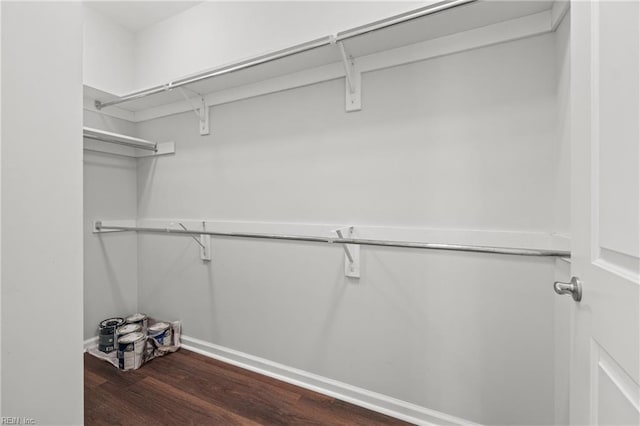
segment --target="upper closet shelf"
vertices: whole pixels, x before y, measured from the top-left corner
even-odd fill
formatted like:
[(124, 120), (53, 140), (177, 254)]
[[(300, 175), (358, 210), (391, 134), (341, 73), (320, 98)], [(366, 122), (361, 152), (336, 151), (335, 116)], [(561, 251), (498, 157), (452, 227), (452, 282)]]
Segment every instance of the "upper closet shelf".
[[(166, 142), (160, 143), (120, 134), (87, 127), (83, 127), (84, 148), (85, 150), (137, 158), (148, 157), (171, 154), (175, 153), (175, 146), (174, 142)], [(104, 145), (106, 143), (112, 145), (117, 145), (119, 147), (109, 148)]]
[[(190, 107), (195, 110), (207, 101), (205, 95), (240, 86), (244, 86), (324, 66), (330, 76), (323, 79), (346, 78), (347, 110), (359, 110), (360, 73), (425, 59), (413, 51), (404, 51), (400, 48), (442, 38), (448, 36), (517, 19), (536, 15), (536, 19), (528, 23), (529, 33), (525, 34), (518, 33), (527, 24), (523, 23), (515, 27), (504, 25), (498, 30), (507, 34), (497, 41), (484, 34), (484, 45), (515, 38), (552, 31), (554, 1), (496, 1), (474, 0), (449, 0), (440, 2), (412, 11), (284, 49), (223, 66), (143, 90), (120, 96), (101, 95), (95, 103), (97, 110), (117, 105), (122, 109), (135, 112), (184, 101), (186, 97), (196, 99), (203, 103)], [(481, 46), (477, 34), (470, 35), (469, 47), (459, 48), (458, 51)], [(388, 57), (383, 61), (371, 60), (379, 54), (398, 49), (392, 60)], [(434, 53), (431, 57), (453, 52), (450, 48)]]

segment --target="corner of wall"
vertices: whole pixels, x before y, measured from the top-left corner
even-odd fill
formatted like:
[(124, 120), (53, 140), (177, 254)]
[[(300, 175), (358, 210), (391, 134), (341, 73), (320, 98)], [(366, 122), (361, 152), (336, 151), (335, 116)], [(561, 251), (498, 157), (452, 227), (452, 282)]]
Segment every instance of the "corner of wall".
[[(130, 92), (134, 89), (135, 45), (135, 37), (133, 33), (94, 10), (89, 6), (83, 3), (83, 84), (111, 93), (119, 95)], [(119, 72), (112, 72), (115, 68)]]

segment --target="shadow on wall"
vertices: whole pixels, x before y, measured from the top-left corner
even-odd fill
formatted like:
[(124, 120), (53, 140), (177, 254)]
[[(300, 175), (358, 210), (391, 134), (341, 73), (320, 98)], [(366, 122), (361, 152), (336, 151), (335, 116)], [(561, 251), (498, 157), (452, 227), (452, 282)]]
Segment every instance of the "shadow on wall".
[[(157, 167), (157, 159), (140, 159), (138, 162), (137, 184), (138, 184), (137, 190), (138, 194), (138, 211), (140, 211), (142, 206), (147, 205), (152, 195), (154, 186), (153, 183)], [(179, 156), (178, 151), (174, 156)]]
[(320, 328), (317, 339), (314, 339), (315, 343), (315, 347), (310, 347), (310, 353), (308, 359), (313, 371), (324, 371), (326, 366), (326, 362), (331, 355), (329, 351), (331, 347), (330, 341), (330, 337), (334, 335), (333, 331), (339, 309), (343, 305), (341, 302), (344, 298), (348, 285), (358, 284), (359, 280), (351, 278), (345, 277), (342, 265), (335, 272), (335, 279), (331, 280), (334, 284), (329, 299), (330, 301), (328, 310)]
[(106, 246), (104, 240), (99, 235), (99, 243), (103, 258), (109, 285), (110, 285), (110, 293), (112, 297), (113, 305), (111, 306), (128, 306), (128, 302), (125, 298), (121, 291), (122, 285), (118, 277), (117, 269), (114, 266), (109, 254), (110, 250)]
[(220, 337), (219, 328), (219, 319), (217, 314), (218, 310), (216, 308), (215, 279), (214, 281), (213, 262), (208, 260), (207, 271), (207, 278), (206, 282), (208, 289), (208, 296), (210, 304), (213, 308), (209, 311), (211, 316), (208, 323), (208, 334), (215, 340), (213, 341), (218, 341)]

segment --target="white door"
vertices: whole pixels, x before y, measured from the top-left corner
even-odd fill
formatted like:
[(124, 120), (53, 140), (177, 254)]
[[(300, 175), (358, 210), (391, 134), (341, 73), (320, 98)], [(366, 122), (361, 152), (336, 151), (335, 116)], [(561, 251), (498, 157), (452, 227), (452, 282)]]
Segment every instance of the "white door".
[(572, 188), (572, 275), (581, 278), (583, 292), (582, 301), (573, 303), (570, 402), (571, 424), (616, 425), (640, 425), (640, 284), (639, 280), (640, 264), (640, 177), (639, 173), (640, 115), (640, 1), (576, 1), (571, 4)]

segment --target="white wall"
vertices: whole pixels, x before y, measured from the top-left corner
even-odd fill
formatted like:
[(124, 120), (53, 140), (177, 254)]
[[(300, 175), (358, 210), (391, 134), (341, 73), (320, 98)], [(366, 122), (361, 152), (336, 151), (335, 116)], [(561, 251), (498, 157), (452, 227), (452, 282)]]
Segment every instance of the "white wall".
[(405, 1), (359, 2), (286, 1), (248, 2), (216, 1), (203, 3), (136, 33), (136, 46), (135, 85), (139, 88), (165, 83), (173, 79), (242, 59), (308, 41), (422, 6), (432, 2)]
[(2, 227), (2, 333), (2, 416), (31, 417), (39, 424), (81, 424), (83, 420), (82, 303), (82, 140), (82, 10), (79, 3), (2, 2), (2, 161), (1, 165)]
[[(137, 236), (133, 233), (120, 233), (108, 235), (104, 238), (92, 232), (92, 224), (94, 220), (129, 219), (137, 217), (137, 177), (136, 160), (132, 158), (85, 152), (84, 157), (84, 282), (84, 339), (89, 339), (96, 336), (98, 323), (104, 319), (115, 316), (127, 316), (137, 311), (138, 302), (137, 293)], [(135, 135), (136, 129), (133, 123), (88, 111), (84, 111), (84, 124), (91, 127), (129, 135)]]
[(83, 83), (88, 86), (118, 95), (130, 92), (135, 89), (135, 63), (136, 59), (134, 34), (110, 19), (100, 14), (87, 6), (83, 6)]
[[(3, 119), (2, 110), (3, 99), (2, 94), (2, 56), (1, 52), (2, 50), (1, 37), (0, 39), (0, 320), (2, 316), (2, 243), (1, 245), (2, 237), (2, 198), (1, 194), (2, 176), (1, 170), (2, 158), (2, 117)], [(0, 414), (2, 414), (2, 328), (0, 322)], [(0, 38), (1, 36), (2, 8), (0, 5)]]
[(555, 232), (566, 235), (570, 234), (570, 209), (571, 203), (570, 178), (571, 172), (569, 123), (569, 74), (570, 70), (569, 31), (570, 21), (568, 13), (559, 26), (556, 35), (557, 42), (556, 47), (557, 84), (558, 102), (557, 101), (559, 143), (557, 144), (556, 169), (556, 184), (554, 188), (555, 199), (553, 205), (555, 209)]
[[(343, 224), (510, 231), (552, 232), (555, 228), (554, 189), (557, 174), (558, 130), (555, 36), (550, 34), (364, 75), (363, 112), (344, 113), (344, 82), (334, 81), (212, 108), (212, 135), (200, 138), (195, 117), (191, 113), (140, 123), (139, 132), (142, 137), (176, 140), (177, 155), (139, 163), (139, 217), (147, 218), (228, 220), (238, 228), (242, 221)], [(553, 260), (517, 257), (363, 247), (362, 277), (358, 282), (343, 278), (343, 255), (338, 247), (296, 243), (215, 239), (211, 265), (202, 264), (193, 242), (188, 238), (140, 234), (139, 239), (139, 308), (157, 317), (182, 320), (187, 335), (352, 384), (456, 416), (488, 424), (552, 424), (554, 419), (554, 294), (550, 291), (555, 272)]]

